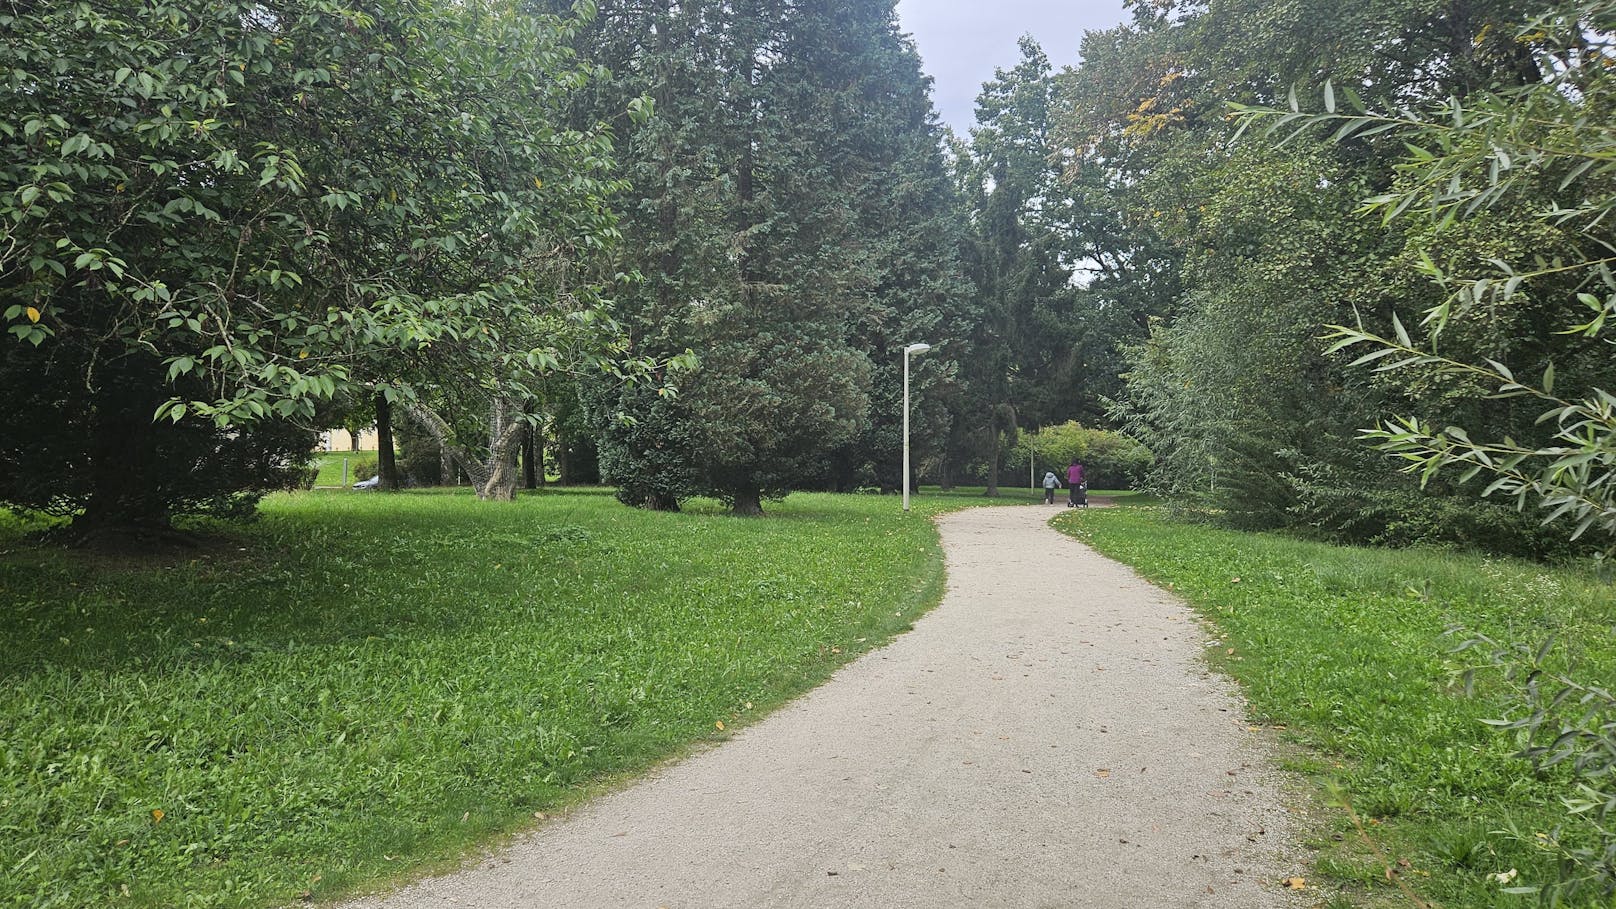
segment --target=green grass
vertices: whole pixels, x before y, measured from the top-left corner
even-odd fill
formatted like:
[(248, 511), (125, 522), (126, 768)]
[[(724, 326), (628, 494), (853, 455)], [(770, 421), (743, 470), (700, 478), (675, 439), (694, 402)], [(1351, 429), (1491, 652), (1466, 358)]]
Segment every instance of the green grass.
[(322, 899), (454, 860), (461, 851), (606, 784), (761, 715), (900, 630), (941, 596), (941, 555), (927, 513), (970, 503), (965, 497), (921, 497), (904, 517), (894, 497), (793, 495), (762, 520), (731, 519), (700, 503), (685, 514), (654, 514), (621, 507), (607, 493), (546, 491), (500, 506), (448, 491), (365, 496), (325, 491), (271, 497), (256, 524), (221, 530), (223, 542), (167, 560), (100, 557), (26, 545), (17, 522), (0, 523), (0, 591), (5, 591), (0, 719), (0, 906), (279, 906), (306, 892)]
[[(1061, 513), (1054, 525), (1183, 596), (1214, 624), (1219, 641), (1207, 652), (1241, 683), (1256, 718), (1299, 747), (1291, 765), (1324, 785), (1337, 781), (1391, 860), (1411, 863), (1403, 877), (1423, 896), (1447, 907), (1526, 907), (1536, 899), (1506, 894), (1488, 875), (1517, 868), (1521, 883), (1549, 884), (1556, 878), (1548, 851), (1530, 843), (1564, 817), (1557, 800), (1573, 793), (1563, 771), (1538, 775), (1512, 755), (1518, 743), (1481, 722), (1511, 712), (1499, 685), (1483, 684), (1475, 697), (1466, 697), (1452, 675), (1466, 665), (1443, 632), (1455, 624), (1499, 638), (1536, 644), (1553, 635), (1566, 642), (1575, 675), (1597, 683), (1616, 679), (1616, 591), (1591, 573), (1440, 551), (1390, 551), (1340, 547), (1176, 523), (1154, 508)], [(1337, 899), (1377, 905), (1391, 891), (1371, 854), (1357, 843), (1340, 809), (1326, 810), (1333, 828), (1317, 831), (1318, 869), (1348, 894)], [(1408, 905), (1393, 894), (1387, 904)]]
[[(351, 486), (354, 482), (368, 478), (354, 474), (359, 461), (374, 462), (377, 454), (373, 451), (352, 452), (348, 450), (334, 452), (315, 452), (313, 462), (318, 468), (315, 485), (321, 487), (332, 487)], [(349, 463), (345, 484), (343, 465), (345, 460)]]

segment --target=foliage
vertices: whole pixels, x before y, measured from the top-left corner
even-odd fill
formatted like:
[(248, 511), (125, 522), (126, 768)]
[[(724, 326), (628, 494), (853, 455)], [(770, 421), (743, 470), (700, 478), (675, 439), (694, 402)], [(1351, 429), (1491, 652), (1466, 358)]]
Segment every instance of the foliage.
[(1616, 277), (1612, 276), (1607, 218), (1616, 207), (1616, 160), (1609, 151), (1616, 138), (1607, 116), (1614, 98), (1608, 26), (1616, 19), (1616, 4), (1588, 1), (1528, 25), (1520, 40), (1534, 46), (1550, 79), (1513, 89), (1453, 98), (1430, 114), (1369, 115), (1355, 93), (1346, 94), (1356, 113), (1337, 115), (1333, 89), (1326, 87), (1326, 114), (1286, 112), (1236, 107), (1247, 123), (1269, 120), (1269, 132), (1332, 124), (1335, 142), (1363, 135), (1394, 132), (1410, 149), (1395, 190), (1370, 198), (1365, 206), (1388, 220), (1428, 211), (1444, 229), (1511, 205), (1517, 196), (1547, 203), (1534, 216), (1569, 237), (1552, 260), (1539, 254), (1531, 267), (1498, 257), (1488, 261), (1495, 273), (1467, 279), (1439, 261), (1431, 247), (1416, 247), (1421, 270), (1446, 291), (1421, 322), (1429, 337), (1419, 344), (1396, 316), (1386, 336), (1359, 325), (1337, 328), (1335, 351), (1366, 344), (1374, 348), (1352, 365), (1375, 363), (1380, 374), (1404, 369), (1449, 381), (1475, 397), (1539, 399), (1535, 423), (1552, 426), (1552, 438), (1473, 442), (1467, 430), (1455, 424), (1442, 428), (1419, 416), (1393, 418), (1365, 435), (1400, 457), (1427, 483), (1445, 468), (1462, 468), (1466, 479), (1485, 473), (1492, 478), (1482, 494), (1502, 493), (1524, 506), (1529, 497), (1548, 512), (1547, 521), (1563, 517), (1573, 522), (1572, 539), (1597, 528), (1608, 553), (1616, 549), (1616, 523), (1610, 497), (1610, 470), (1616, 459), (1616, 398), (1588, 381), (1598, 370), (1581, 369), (1581, 391), (1556, 393), (1570, 384), (1551, 359), (1536, 379), (1519, 380), (1501, 358), (1467, 360), (1437, 349), (1466, 318), (1515, 307), (1547, 278), (1573, 277), (1559, 307), (1549, 306), (1546, 317), (1559, 320), (1561, 340), (1547, 352), (1575, 362), (1588, 359), (1589, 339), (1600, 339), (1607, 318), (1616, 311)]
[[(933, 527), (882, 498), (794, 495), (777, 507), (789, 520), (742, 524), (720, 519), (714, 502), (693, 503), (687, 514), (625, 512), (607, 494), (547, 490), (500, 509), (481, 508), (468, 493), (408, 492), (386, 497), (320, 492), (269, 499), (261, 520), (175, 562), (110, 559), (27, 547), (8, 521), (0, 574), (8, 609), (0, 634), (8, 654), (0, 690), (0, 795), (11, 831), (0, 839), (0, 863), (9, 871), (0, 906), (114, 905), (273, 906), (308, 892), (322, 899), (458, 857), (462, 849), (575, 799), (606, 776), (643, 769), (726, 726), (745, 725), (902, 629), (942, 593), (941, 560)], [(921, 514), (960, 502), (915, 501)]]
[(383, 0), (289, 2), (166, 0), (137, 10), (87, 2), (9, 5), (0, 15), (7, 70), (0, 89), (0, 316), (13, 339), (2, 355), (14, 361), (22, 344), (49, 351), (65, 376), (102, 391), (105, 364), (128, 356), (156, 360), (155, 402), (141, 414), (179, 422), (197, 417), (223, 426), (313, 416), (316, 404), (346, 389), (365, 400), (376, 390), (429, 410), (434, 387), (449, 381), (481, 392), (491, 412), (522, 398), (543, 373), (588, 367), (643, 377), (646, 363), (619, 364), (616, 328), (600, 296), (599, 259), (617, 235), (604, 198), (612, 192), (610, 135), (598, 123), (567, 129), (559, 111), (592, 74), (567, 48), (579, 17), (539, 14), (508, 1)]
[[(1335, 115), (1332, 91), (1324, 115), (1238, 109), (1247, 122), (1270, 118), (1269, 131), (1330, 123), (1336, 140), (1390, 131), (1406, 142), (1410, 155), (1400, 166), (1401, 180), (1393, 191), (1372, 197), (1365, 206), (1391, 220), (1427, 211), (1447, 230), (1525, 197), (1543, 205), (1534, 216), (1568, 237), (1551, 260), (1539, 252), (1530, 265), (1501, 258), (1490, 259), (1493, 274), (1466, 278), (1438, 261), (1431, 248), (1418, 247), (1420, 269), (1446, 291), (1421, 322), (1429, 337), (1418, 343), (1396, 317), (1385, 336), (1360, 324), (1337, 328), (1335, 351), (1366, 344), (1373, 348), (1352, 365), (1377, 364), (1377, 373), (1404, 370), (1439, 377), (1477, 397), (1539, 400), (1535, 423), (1552, 427), (1552, 437), (1475, 443), (1466, 429), (1413, 415), (1390, 419), (1365, 435), (1401, 458), (1427, 483), (1445, 468), (1460, 468), (1467, 479), (1484, 473), (1492, 477), (1482, 494), (1502, 493), (1523, 508), (1529, 498), (1548, 513), (1545, 520), (1568, 519), (1573, 540), (1596, 528), (1607, 555), (1616, 549), (1616, 522), (1610, 496), (1610, 471), (1616, 455), (1616, 398), (1590, 383), (1608, 360), (1608, 352), (1590, 353), (1588, 340), (1600, 338), (1607, 318), (1616, 311), (1616, 281), (1610, 268), (1608, 215), (1616, 208), (1616, 162), (1608, 151), (1616, 137), (1607, 118), (1614, 98), (1607, 27), (1616, 16), (1616, 4), (1594, 2), (1571, 6), (1526, 28), (1521, 41), (1533, 43), (1552, 79), (1510, 90), (1453, 98), (1429, 114), (1371, 115), (1354, 95), (1347, 98), (1359, 113)], [(1470, 360), (1436, 349), (1468, 318), (1526, 305), (1544, 280), (1569, 277), (1573, 286), (1556, 288), (1565, 302), (1548, 305), (1545, 317), (1559, 321), (1561, 340), (1547, 352), (1561, 361), (1534, 364), (1542, 378), (1517, 380), (1505, 357)], [(1581, 364), (1591, 357), (1597, 366), (1568, 371), (1566, 360)]]
[(1083, 326), (1079, 323), (1069, 248), (1057, 217), (1068, 198), (1049, 138), (1054, 85), (1050, 60), (1029, 35), (1019, 45), (1021, 58), (1013, 69), (998, 69), (977, 98), (976, 125), (956, 157), (956, 178), (972, 210), (967, 272), (982, 299), (983, 315), (971, 338), (974, 355), (965, 369), (976, 457), (987, 462), (988, 495), (995, 495), (1006, 446), (1020, 426), (1035, 427), (1075, 416), (1085, 405)]
[[(1616, 643), (1608, 631), (1616, 597), (1606, 579), (1582, 567), (1557, 568), (1442, 550), (1344, 547), (1170, 521), (1164, 509), (1106, 509), (1059, 516), (1055, 525), (1186, 599), (1212, 623), (1209, 658), (1240, 681), (1255, 724), (1297, 746), (1290, 767), (1322, 782), (1337, 781), (1388, 856), (1409, 862), (1392, 866), (1424, 899), (1439, 905), (1506, 908), (1522, 904), (1493, 876), (1517, 869), (1514, 884), (1555, 878), (1558, 848), (1592, 846), (1596, 840), (1568, 824), (1557, 847), (1546, 847), (1548, 834), (1567, 819), (1561, 798), (1574, 791), (1568, 763), (1522, 775), (1515, 742), (1494, 734), (1484, 722), (1515, 708), (1515, 692), (1484, 677), (1469, 698), (1455, 679), (1466, 666), (1442, 644), (1449, 625), (1462, 625), (1497, 640), (1557, 638), (1575, 647), (1575, 675), (1591, 679), (1616, 678)], [(1392, 892), (1383, 868), (1358, 851), (1344, 815), (1334, 815), (1339, 841), (1327, 829), (1318, 833), (1315, 870), (1354, 901), (1377, 905), (1377, 894)], [(1607, 902), (1590, 892), (1564, 905), (1604, 906)], [(1567, 673), (1567, 655), (1550, 655), (1547, 670)], [(1519, 839), (1495, 832), (1519, 830)], [(1553, 694), (1545, 675), (1540, 690)]]
[[(373, 3), (359, 9), (321, 0), (307, 4), (169, 2), (144, 10), (138, 23), (87, 3), (14, 6), (3, 15), (9, 61), (3, 135), (5, 319), (12, 334), (29, 343), (106, 330), (125, 347), (156, 346), (173, 377), (196, 374), (211, 381), (214, 398), (176, 399), (161, 415), (178, 419), (191, 410), (227, 423), (303, 413), (349, 378), (354, 354), (415, 344), (480, 349), (488, 358), (528, 351), (543, 361), (544, 347), (533, 343), (557, 316), (534, 306), (570, 248), (599, 244), (609, 225), (593, 181), (609, 148), (603, 137), (561, 131), (544, 117), (585, 75), (558, 46), (566, 25), (559, 19), (516, 14), (498, 4)], [(401, 76), (412, 81), (412, 91), (396, 92)]]
[[(154, 357), (132, 354), (97, 366), (96, 388), (87, 387), (72, 357), (56, 355), (61, 348), (22, 346), (0, 338), (0, 384), (7, 388), (6, 405), (0, 412), (0, 502), (12, 508), (75, 518), (71, 536), (82, 542), (110, 537), (125, 543), (130, 534), (147, 537), (165, 534), (173, 515), (204, 514), (222, 517), (245, 517), (267, 491), (300, 487), (307, 480), (303, 469), (315, 440), (314, 433), (280, 419), (230, 429), (199, 421), (153, 422), (151, 412), (165, 400), (162, 365)], [(194, 388), (198, 383), (188, 378), (181, 385)]]
[(1022, 434), (1010, 452), (1010, 464), (1023, 464), (1032, 458), (1040, 470), (1053, 470), (1064, 484), (1066, 466), (1075, 461), (1084, 464), (1086, 481), (1091, 488), (1127, 490), (1135, 488), (1143, 479), (1152, 459), (1151, 453), (1136, 441), (1122, 434), (1083, 427), (1075, 421)]
[[(1560, 878), (1546, 887), (1523, 882), (1511, 892), (1538, 893), (1544, 905), (1560, 905), (1591, 894), (1608, 899), (1616, 894), (1616, 750), (1616, 698), (1606, 686), (1582, 683), (1548, 662), (1553, 639), (1535, 649), (1518, 644), (1506, 645), (1483, 634), (1471, 635), (1455, 649), (1455, 653), (1475, 652), (1484, 668), (1499, 673), (1525, 713), (1487, 723), (1501, 730), (1514, 731), (1523, 748), (1514, 756), (1531, 762), (1540, 774), (1559, 765), (1569, 766), (1575, 786), (1573, 794), (1561, 798), (1564, 814), (1546, 836), (1528, 838), (1516, 830), (1514, 836), (1557, 855)], [(1465, 671), (1467, 690), (1475, 685), (1476, 668)]]
[[(1232, 141), (1226, 102), (1271, 107), (1283, 104), (1291, 84), (1333, 79), (1334, 89), (1399, 109), (1538, 80), (1538, 63), (1510, 36), (1534, 3), (1476, 0), (1438, 6), (1387, 1), (1345, 5), (1314, 0), (1137, 3), (1135, 24), (1086, 37), (1082, 63), (1060, 75), (1054, 138), (1086, 205), (1108, 213), (1089, 222), (1110, 225), (1110, 267), (1093, 296), (1114, 317), (1127, 385), (1112, 395), (1111, 418), (1156, 453), (1152, 486), (1237, 527), (1297, 529), (1334, 538), (1374, 540), (1392, 526), (1424, 523), (1436, 511), (1458, 511), (1478, 525), (1495, 519), (1492, 509), (1464, 510), (1432, 498), (1466, 498), (1462, 483), (1435, 484), (1419, 495), (1382, 460), (1355, 454), (1357, 430), (1388, 407), (1412, 402), (1446, 423), (1464, 420), (1521, 438), (1532, 437), (1531, 416), (1505, 402), (1477, 402), (1467, 389), (1429, 374), (1401, 383), (1366, 379), (1316, 342), (1328, 325), (1363, 317), (1365, 328), (1390, 333), (1394, 307), (1438, 304), (1441, 290), (1409, 278), (1406, 266), (1424, 254), (1451, 268), (1561, 254), (1567, 239), (1534, 219), (1531, 199), (1491, 211), (1487, 223), (1440, 232), (1405, 221), (1378, 224), (1354, 213), (1359, 200), (1394, 189), (1404, 148), (1389, 132), (1358, 131), (1338, 142), (1292, 142), (1282, 146)], [(1550, 288), (1540, 281), (1516, 302), (1461, 321), (1447, 339), (1448, 352), (1538, 362), (1558, 343), (1541, 301)], [(1561, 376), (1586, 376), (1600, 361), (1587, 352)]]
[[(895, 486), (901, 347), (914, 340), (930, 340), (940, 349), (917, 362), (916, 397), (933, 415), (921, 424), (924, 450), (950, 426), (930, 392), (947, 384), (961, 349), (949, 336), (969, 298), (957, 264), (958, 231), (924, 77), (911, 42), (899, 32), (892, 0), (792, 3), (758, 0), (736, 4), (707, 1), (679, 4), (608, 2), (580, 42), (582, 53), (612, 69), (612, 76), (577, 115), (592, 120), (642, 94), (652, 98), (659, 115), (623, 132), (625, 267), (645, 280), (621, 289), (622, 315), (636, 352), (660, 358), (693, 349), (702, 361), (670, 400), (650, 388), (582, 388), (581, 395), (595, 413), (605, 475), (631, 504), (668, 508), (697, 493), (721, 497), (746, 514), (793, 488), (854, 485), (859, 474), (880, 474), (882, 484)], [(613, 419), (618, 412), (634, 418), (636, 426)]]

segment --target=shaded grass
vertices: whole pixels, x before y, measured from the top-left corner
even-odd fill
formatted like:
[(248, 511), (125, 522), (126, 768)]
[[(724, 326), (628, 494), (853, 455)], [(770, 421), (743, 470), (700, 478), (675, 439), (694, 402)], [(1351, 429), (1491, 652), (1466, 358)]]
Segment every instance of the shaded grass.
[(682, 514), (654, 514), (621, 507), (604, 491), (541, 491), (509, 505), (487, 505), (453, 490), (370, 496), (321, 491), (271, 497), (255, 525), (219, 529), (212, 547), (165, 561), (116, 559), (23, 545), (15, 523), (0, 523), (0, 591), (4, 591), (0, 701), (0, 906), (261, 906), (335, 895), (454, 859), (462, 850), (576, 798), (592, 786), (654, 763), (767, 711), (907, 626), (941, 596), (941, 554), (928, 514), (970, 502), (941, 496), (916, 502), (917, 515), (902, 516), (893, 497), (793, 495), (762, 521), (722, 518), (710, 502)]
[[(1282, 736), (1304, 747), (1293, 766), (1324, 783), (1337, 780), (1391, 858), (1408, 860), (1402, 876), (1424, 897), (1450, 907), (1521, 907), (1535, 904), (1534, 898), (1505, 894), (1490, 874), (1519, 869), (1517, 884), (1553, 882), (1552, 855), (1534, 842), (1564, 816), (1558, 800), (1572, 791), (1563, 771), (1539, 774), (1512, 756), (1518, 743), (1481, 722), (1513, 711), (1496, 688), (1483, 684), (1475, 697), (1465, 697), (1453, 674), (1466, 666), (1443, 631), (1456, 624), (1503, 639), (1536, 643), (1556, 635), (1579, 676), (1594, 682), (1616, 678), (1616, 591), (1592, 573), (1444, 551), (1390, 551), (1333, 546), (1177, 523), (1155, 509), (1118, 509), (1058, 515), (1053, 524), (1183, 596), (1214, 624), (1220, 638), (1208, 651), (1213, 661), (1240, 681), (1258, 721), (1282, 728)], [(1390, 889), (1384, 874), (1352, 840), (1344, 815), (1335, 811), (1336, 827), (1318, 832), (1318, 868), (1350, 896), (1372, 900)]]

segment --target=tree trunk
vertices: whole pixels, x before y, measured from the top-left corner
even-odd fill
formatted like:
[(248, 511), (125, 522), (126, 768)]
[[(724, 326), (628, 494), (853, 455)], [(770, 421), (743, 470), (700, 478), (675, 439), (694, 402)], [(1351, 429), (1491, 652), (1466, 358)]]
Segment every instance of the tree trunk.
[(745, 490), (736, 492), (731, 511), (732, 516), (755, 517), (763, 515), (760, 492), (756, 490)]
[(657, 492), (649, 495), (644, 503), (644, 507), (649, 510), (668, 512), (679, 512), (681, 508), (678, 498), (667, 493)]
[(496, 501), (509, 502), (514, 501), (518, 482), (518, 472), (514, 450), (508, 449), (502, 457), (492, 458), (486, 480), (479, 485), (477, 493), (479, 499), (486, 501)]
[(1001, 436), (996, 419), (992, 431), (992, 439), (989, 463), (987, 473), (987, 487), (984, 495), (988, 497), (996, 497), (1000, 496), (999, 485), (999, 472), (1001, 453)]
[(532, 425), (528, 425), (523, 431), (521, 447), (523, 487), (527, 489), (537, 489), (539, 484), (535, 462), (535, 450), (538, 446), (535, 439), (535, 432)]
[(535, 465), (536, 481), (539, 488), (543, 488), (547, 484), (546, 439), (543, 428), (534, 427), (533, 450)]
[(396, 491), (401, 487), (397, 469), (392, 430), (390, 404), (384, 393), (377, 392), (375, 398), (378, 440), (378, 486), (379, 490)]
[(440, 484), (446, 486), (458, 485), (458, 469), (448, 448), (440, 443), (439, 447), (440, 461)]
[(558, 430), (557, 443), (558, 483), (562, 486), (572, 485), (572, 476), (573, 472), (565, 435)]

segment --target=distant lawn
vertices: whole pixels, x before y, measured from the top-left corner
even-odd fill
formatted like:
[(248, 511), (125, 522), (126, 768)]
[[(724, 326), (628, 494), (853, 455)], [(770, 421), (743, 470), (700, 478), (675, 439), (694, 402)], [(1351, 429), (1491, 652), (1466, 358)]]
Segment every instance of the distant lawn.
[(508, 505), (484, 504), (457, 490), (363, 495), (332, 491), (272, 496), (257, 524), (225, 529), (218, 544), (158, 561), (100, 557), (22, 545), (17, 522), (0, 522), (0, 590), (5, 591), (0, 699), (0, 906), (281, 906), (307, 892), (318, 898), (451, 860), (463, 849), (575, 799), (592, 785), (644, 767), (759, 716), (905, 627), (940, 598), (943, 570), (936, 535), (925, 514), (972, 503), (957, 497), (916, 497), (916, 515), (902, 516), (895, 497), (794, 495), (761, 520), (724, 518), (710, 502), (672, 516), (631, 510), (594, 491), (541, 491)]
[[(316, 487), (334, 487), (349, 486), (360, 480), (367, 479), (369, 475), (359, 476), (354, 473), (360, 461), (374, 463), (377, 456), (376, 451), (354, 451), (315, 452), (314, 463), (318, 470), (315, 482)], [(346, 482), (344, 482), (344, 461), (348, 463)]]
[[(1217, 627), (1220, 641), (1207, 652), (1241, 682), (1257, 719), (1304, 748), (1294, 764), (1321, 782), (1337, 780), (1394, 863), (1415, 891), (1447, 908), (1536, 906), (1535, 898), (1507, 894), (1489, 875), (1519, 870), (1513, 886), (1553, 882), (1552, 853), (1542, 845), (1564, 815), (1558, 799), (1574, 794), (1562, 768), (1537, 777), (1528, 765), (1511, 757), (1516, 739), (1485, 726), (1482, 720), (1523, 712), (1502, 698), (1499, 684), (1484, 677), (1475, 698), (1464, 697), (1452, 674), (1472, 657), (1447, 655), (1455, 641), (1442, 635), (1450, 623), (1534, 646), (1554, 635), (1574, 654), (1577, 677), (1607, 686), (1616, 676), (1616, 589), (1590, 573), (1443, 551), (1394, 551), (1339, 547), (1176, 523), (1152, 509), (1115, 509), (1059, 514), (1054, 525), (1181, 594)], [(1328, 906), (1371, 905), (1409, 905), (1386, 881), (1385, 869), (1357, 844), (1343, 811), (1325, 808), (1335, 828), (1318, 831), (1321, 895), (1345, 887)], [(1612, 906), (1598, 899), (1573, 905)]]

